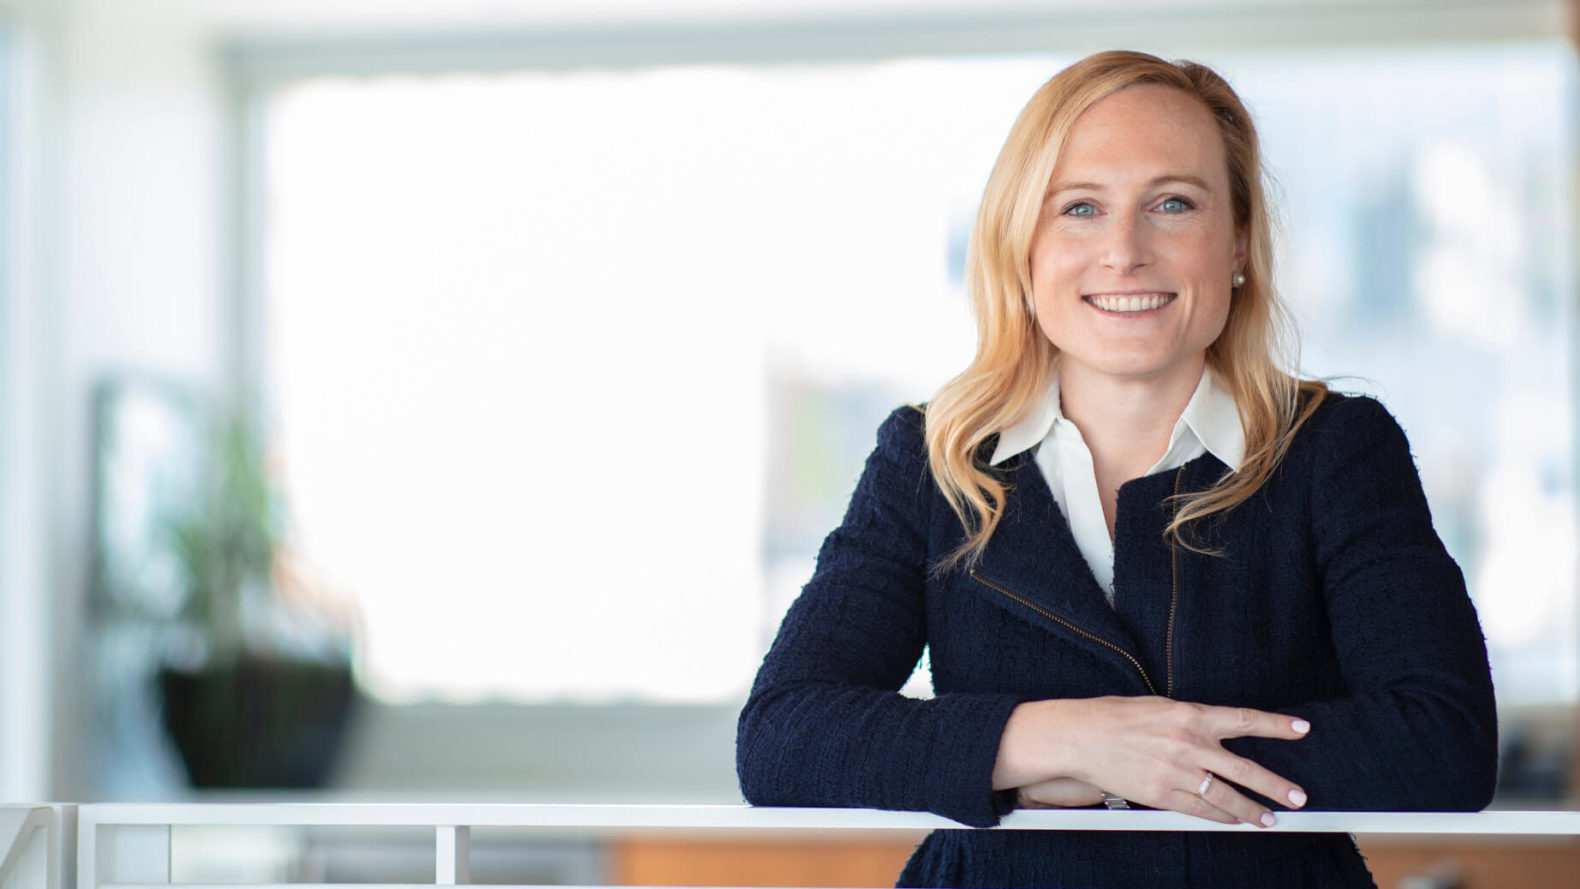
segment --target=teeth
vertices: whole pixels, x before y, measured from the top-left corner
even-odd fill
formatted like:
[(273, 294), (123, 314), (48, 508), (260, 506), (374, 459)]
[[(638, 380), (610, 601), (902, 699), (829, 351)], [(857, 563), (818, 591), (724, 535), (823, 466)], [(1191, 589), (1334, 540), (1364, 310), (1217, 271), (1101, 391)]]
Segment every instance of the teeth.
[(1173, 295), (1151, 294), (1142, 296), (1094, 296), (1087, 298), (1096, 306), (1107, 311), (1121, 313), (1148, 311), (1158, 308), (1174, 299)]

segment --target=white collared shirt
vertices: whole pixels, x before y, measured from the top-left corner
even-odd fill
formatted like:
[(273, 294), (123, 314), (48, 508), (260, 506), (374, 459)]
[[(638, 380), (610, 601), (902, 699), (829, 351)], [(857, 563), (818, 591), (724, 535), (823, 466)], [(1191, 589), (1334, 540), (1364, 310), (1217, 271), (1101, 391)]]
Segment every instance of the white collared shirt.
[[(1046, 395), (1020, 421), (1002, 431), (990, 464), (995, 465), (1036, 446), (1035, 459), (1061, 511), (1068, 519), (1075, 542), (1111, 605), (1113, 601), (1114, 549), (1102, 508), (1091, 453), (1078, 428), (1062, 414), (1057, 374)], [(1166, 452), (1144, 475), (1172, 470), (1209, 451), (1233, 471), (1239, 469), (1245, 450), (1244, 432), (1234, 400), (1207, 369), (1173, 429)]]

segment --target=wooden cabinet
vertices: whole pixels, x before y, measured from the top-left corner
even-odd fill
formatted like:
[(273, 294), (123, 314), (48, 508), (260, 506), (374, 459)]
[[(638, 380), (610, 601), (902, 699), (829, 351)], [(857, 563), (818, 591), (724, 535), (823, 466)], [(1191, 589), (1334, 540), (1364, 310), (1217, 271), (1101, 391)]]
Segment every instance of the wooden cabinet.
[(1435, 889), (1500, 889), (1505, 886), (1526, 889), (1573, 889), (1580, 884), (1580, 837), (1502, 837), (1442, 839), (1412, 841), (1397, 837), (1367, 839), (1363, 836), (1358, 842), (1380, 889), (1396, 889), (1405, 878), (1427, 875), (1442, 876), (1445, 882), (1425, 884)]
[[(612, 845), (611, 881), (619, 885), (686, 886), (757, 886), (872, 887), (891, 886), (920, 838), (906, 841), (848, 841), (835, 839), (766, 841), (637, 839), (620, 841)], [(1359, 844), (1381, 889), (1396, 889), (1404, 878), (1432, 874), (1458, 878), (1458, 882), (1441, 883), (1442, 889), (1573, 889), (1580, 884), (1580, 837), (1502, 837), (1411, 840), (1397, 837), (1361, 838)]]
[(613, 844), (610, 877), (614, 884), (634, 886), (744, 886), (873, 887), (892, 886), (921, 837), (908, 841), (785, 840), (775, 841), (622, 840)]

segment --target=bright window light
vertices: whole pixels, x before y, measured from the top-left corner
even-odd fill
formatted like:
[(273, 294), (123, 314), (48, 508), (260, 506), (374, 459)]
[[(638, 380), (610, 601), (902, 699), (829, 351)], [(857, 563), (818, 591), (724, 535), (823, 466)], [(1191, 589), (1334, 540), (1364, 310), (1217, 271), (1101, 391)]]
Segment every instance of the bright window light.
[[(364, 617), (358, 676), (381, 699), (723, 702), (743, 694), (782, 611), (807, 577), (819, 539), (837, 522), (880, 418), (899, 402), (924, 399), (969, 360), (975, 334), (958, 288), (963, 247), (983, 180), (1019, 106), (1062, 61), (1018, 58), (303, 80), (275, 92), (267, 105), (264, 174), (268, 382), (299, 547), (327, 578), (359, 599)], [(1569, 700), (1577, 696), (1575, 542), (1569, 376), (1574, 228), (1567, 169), (1575, 103), (1566, 54), (1557, 46), (1213, 58), (1253, 104), (1287, 207), (1280, 278), (1305, 327), (1307, 373), (1361, 375), (1340, 385), (1379, 391), (1411, 434), (1441, 533), (1465, 568), (1488, 631), (1503, 700)]]
[[(882, 403), (923, 398), (970, 356), (971, 323), (951, 288), (947, 250), (1017, 106), (1046, 64), (984, 66), (968, 77), (946, 63), (805, 69), (718, 68), (307, 82), (280, 93), (269, 107), (267, 148), (269, 361), (282, 453), (303, 551), (361, 601), (367, 625), (361, 679), (387, 699), (447, 698), (720, 700), (743, 692), (761, 655), (766, 603), (771, 393), (882, 390)], [(843, 466), (859, 466), (877, 419), (867, 416)], [(940, 109), (969, 109), (977, 121), (965, 127)], [(830, 486), (848, 495), (849, 473)]]

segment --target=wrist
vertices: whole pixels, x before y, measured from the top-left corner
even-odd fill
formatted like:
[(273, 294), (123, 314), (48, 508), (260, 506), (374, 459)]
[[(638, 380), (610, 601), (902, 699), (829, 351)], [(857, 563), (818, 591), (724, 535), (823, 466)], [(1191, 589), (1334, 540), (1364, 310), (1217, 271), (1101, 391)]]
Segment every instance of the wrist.
[(1043, 757), (1045, 765), (1051, 775), (1075, 778), (1084, 781), (1088, 780), (1082, 770), (1076, 742), (1076, 732), (1084, 721), (1087, 702), (1080, 699), (1057, 699), (1041, 702), (1046, 705), (1038, 714), (1043, 721)]
[(1057, 777), (1070, 776), (1067, 747), (1061, 736), (1062, 727), (1069, 717), (1065, 713), (1074, 701), (1042, 700), (1022, 703), (1014, 709), (1005, 724), (992, 777), (993, 789), (1000, 790), (1023, 786)]

